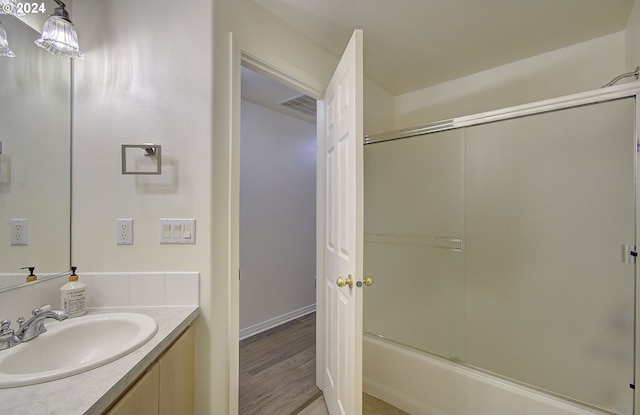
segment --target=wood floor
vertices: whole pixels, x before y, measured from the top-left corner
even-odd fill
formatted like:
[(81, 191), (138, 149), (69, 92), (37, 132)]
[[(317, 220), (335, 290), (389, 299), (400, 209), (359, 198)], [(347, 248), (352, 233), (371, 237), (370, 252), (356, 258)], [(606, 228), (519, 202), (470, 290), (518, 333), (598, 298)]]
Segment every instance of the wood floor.
[(291, 415), (320, 396), (321, 392), (315, 385), (315, 312), (246, 339), (240, 342), (239, 415)]
[[(239, 404), (239, 415), (294, 415), (305, 412), (308, 405), (315, 403), (323, 394), (316, 386), (315, 369), (315, 313), (312, 313), (240, 341)], [(407, 413), (367, 394), (363, 394), (363, 415), (408, 415)], [(312, 413), (326, 415), (326, 406), (322, 404), (319, 412)]]

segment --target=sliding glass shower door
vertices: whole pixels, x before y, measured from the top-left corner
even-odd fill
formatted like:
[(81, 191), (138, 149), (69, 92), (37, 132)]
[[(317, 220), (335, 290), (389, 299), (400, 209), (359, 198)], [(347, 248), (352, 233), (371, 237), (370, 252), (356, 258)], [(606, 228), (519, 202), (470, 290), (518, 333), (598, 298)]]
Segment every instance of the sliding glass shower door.
[(461, 301), (463, 292), (452, 291), (452, 269), (460, 268), (452, 254), (462, 259), (461, 221), (463, 173), (461, 169), (463, 160), (463, 130), (454, 130), (432, 134), (426, 139), (420, 137), (365, 146), (365, 272), (374, 275), (375, 283), (366, 293), (365, 330), (390, 338), (399, 343), (445, 356), (452, 355), (452, 337), (457, 332), (451, 323), (460, 313), (451, 309), (453, 296), (458, 296)]
[(635, 98), (622, 99), (365, 146), (365, 272), (374, 276), (376, 282), (365, 295), (365, 331), (410, 347), (432, 353), (562, 396), (620, 414), (631, 414), (633, 405), (635, 267), (627, 253), (635, 247)]
[(466, 132), (465, 195), (465, 233), (468, 248), (465, 253), (466, 363), (618, 413), (631, 413), (632, 402), (634, 327), (634, 265), (622, 262), (622, 245), (633, 246), (635, 240), (634, 99), (625, 99), (468, 128)]

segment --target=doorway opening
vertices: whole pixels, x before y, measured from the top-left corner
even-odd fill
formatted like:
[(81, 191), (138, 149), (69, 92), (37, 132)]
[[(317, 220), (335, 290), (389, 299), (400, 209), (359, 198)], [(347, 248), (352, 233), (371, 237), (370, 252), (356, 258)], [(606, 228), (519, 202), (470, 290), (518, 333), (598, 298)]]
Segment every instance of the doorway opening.
[(316, 131), (315, 100), (263, 74), (243, 66), (241, 79), (240, 200), (240, 250), (239, 315), (240, 361), (239, 412), (244, 414), (277, 413), (290, 413), (321, 394), (316, 386), (315, 365), (315, 350), (316, 190)]

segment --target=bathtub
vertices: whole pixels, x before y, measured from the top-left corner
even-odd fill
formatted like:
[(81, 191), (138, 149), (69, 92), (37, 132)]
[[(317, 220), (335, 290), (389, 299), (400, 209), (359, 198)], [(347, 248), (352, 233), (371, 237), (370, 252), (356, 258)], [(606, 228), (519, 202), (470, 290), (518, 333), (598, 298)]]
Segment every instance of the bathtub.
[(441, 358), (411, 350), (371, 335), (365, 335), (363, 341), (363, 390), (413, 415), (560, 415), (585, 415), (604, 414), (606, 413), (549, 395), (539, 391), (486, 374)]

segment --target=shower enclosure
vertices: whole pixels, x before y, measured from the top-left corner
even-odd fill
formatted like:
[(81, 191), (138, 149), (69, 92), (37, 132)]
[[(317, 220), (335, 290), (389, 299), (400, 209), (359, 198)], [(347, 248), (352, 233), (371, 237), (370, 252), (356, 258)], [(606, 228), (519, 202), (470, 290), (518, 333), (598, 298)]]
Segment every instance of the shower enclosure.
[(591, 407), (620, 414), (634, 413), (636, 189), (636, 95), (631, 93), (577, 100), (570, 104), (506, 113), (493, 118), (487, 114), (434, 124), (417, 132), (370, 136), (365, 147), (365, 273), (375, 277), (375, 284), (366, 291), (364, 307), (365, 333), (417, 352), (440, 356), (451, 364), (501, 378)]

